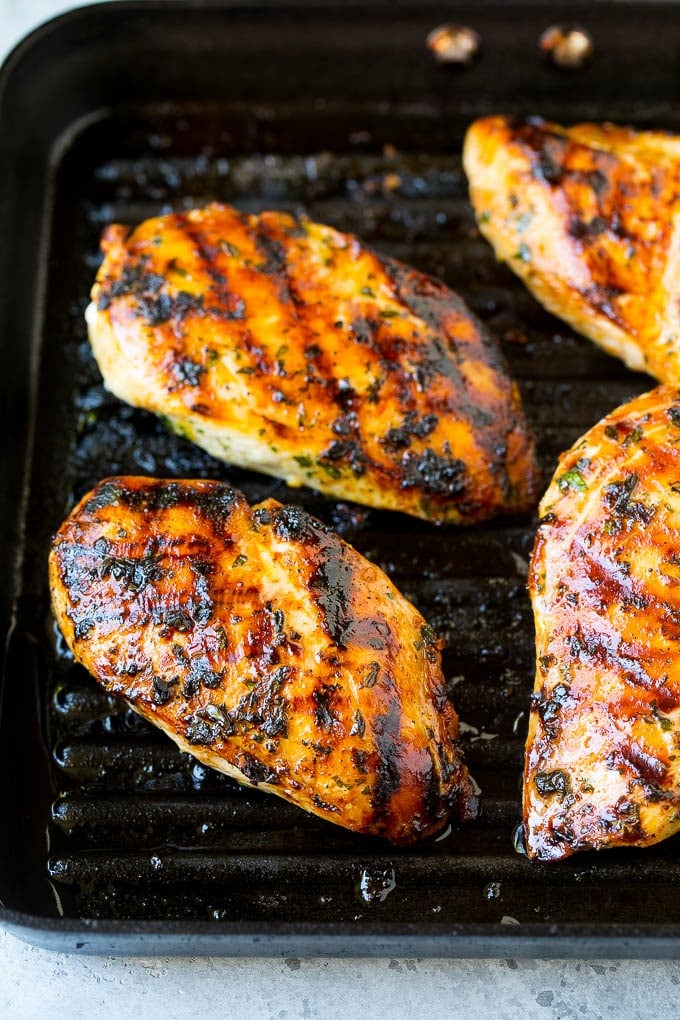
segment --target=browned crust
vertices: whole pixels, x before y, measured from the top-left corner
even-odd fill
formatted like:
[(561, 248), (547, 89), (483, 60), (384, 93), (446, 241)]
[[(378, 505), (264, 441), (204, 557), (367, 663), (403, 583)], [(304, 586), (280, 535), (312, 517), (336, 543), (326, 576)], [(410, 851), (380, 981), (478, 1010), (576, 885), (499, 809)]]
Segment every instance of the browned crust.
[(650, 845), (680, 829), (680, 447), (680, 390), (662, 386), (616, 410), (593, 428), (564, 456), (540, 506), (541, 520), (531, 564), (530, 587), (536, 621), (537, 668), (526, 753), (524, 812), (528, 854), (538, 859), (563, 859), (578, 850)]
[(383, 573), (304, 510), (269, 501), (251, 509), (241, 493), (222, 483), (121, 477), (102, 481), (72, 512), (56, 535), (50, 559), (50, 581), (55, 614), (72, 653), (110, 693), (120, 696), (202, 761), (348, 828), (406, 844), (439, 829), (448, 817), (467, 818), (474, 813), (476, 799), (458, 748), (458, 719), (445, 693), (438, 642), (420, 615), (399, 593)]
[(353, 236), (278, 212), (244, 215), (226, 206), (216, 205), (146, 221), (130, 233), (118, 226), (108, 228), (102, 245), (106, 254), (93, 291), (94, 320), (90, 327), (95, 353), (109, 386), (126, 400), (172, 418), (176, 427), (204, 446), (206, 429), (243, 437), (259, 448), (240, 454), (250, 465), (334, 495), (439, 521), (466, 523), (532, 508), (536, 497), (533, 443), (524, 422), (517, 388), (510, 380), (497, 346), (461, 300), (442, 284), (398, 262), (380, 257)]

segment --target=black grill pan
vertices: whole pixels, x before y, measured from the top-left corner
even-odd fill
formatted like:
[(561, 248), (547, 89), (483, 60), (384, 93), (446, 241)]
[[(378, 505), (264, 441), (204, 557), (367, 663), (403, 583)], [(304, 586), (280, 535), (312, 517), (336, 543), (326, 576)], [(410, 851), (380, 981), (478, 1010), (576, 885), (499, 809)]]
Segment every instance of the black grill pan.
[[(513, 850), (528, 699), (533, 676), (533, 633), (525, 579), (536, 520), (516, 519), (464, 530), (434, 528), (402, 516), (364, 510), (217, 463), (144, 413), (123, 406), (104, 391), (86, 341), (83, 319), (102, 227), (220, 198), (244, 209), (301, 209), (441, 278), (461, 293), (501, 340), (537, 436), (545, 481), (559, 453), (602, 414), (650, 386), (545, 313), (492, 254), (475, 229), (459, 158), (464, 129), (474, 117), (488, 112), (535, 113), (563, 120), (608, 119), (680, 130), (680, 16), (671, 4), (484, 4), (239, 5), (136, 2), (76, 10), (36, 31), (8, 60), (0, 78), (0, 393), (5, 421), (0, 516), (2, 634), (7, 634), (0, 721), (0, 920), (17, 935), (49, 948), (103, 952), (453, 956), (674, 956), (680, 944), (680, 842), (676, 838), (648, 850), (585, 854), (556, 866), (532, 864)], [(99, 478), (118, 472), (226, 478), (256, 501), (268, 495), (303, 503), (384, 568), (447, 640), (444, 669), (463, 724), (468, 760), (485, 796), (479, 823), (406, 851), (351, 834), (209, 772), (105, 694), (71, 661), (51, 622), (45, 569), (50, 537), (71, 505)], [(535, 42), (545, 27), (563, 18), (592, 32), (595, 56), (584, 70), (567, 75), (541, 60)], [(472, 25), (482, 36), (483, 52), (475, 66), (457, 71), (436, 65), (423, 40), (443, 20)]]

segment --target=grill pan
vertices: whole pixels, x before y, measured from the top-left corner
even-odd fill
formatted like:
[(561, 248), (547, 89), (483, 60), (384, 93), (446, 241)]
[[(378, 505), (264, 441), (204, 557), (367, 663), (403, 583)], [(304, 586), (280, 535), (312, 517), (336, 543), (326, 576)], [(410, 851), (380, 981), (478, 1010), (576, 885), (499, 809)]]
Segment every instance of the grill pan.
[[(500, 339), (535, 432), (546, 483), (559, 452), (609, 409), (651, 386), (542, 310), (477, 235), (459, 155), (465, 126), (476, 116), (495, 111), (575, 120), (608, 119), (680, 131), (680, 19), (671, 5), (440, 4), (253, 5), (137, 2), (82, 8), (41, 27), (10, 56), (0, 79), (0, 394), (5, 422), (1, 503), (2, 633), (7, 634), (0, 719), (0, 920), (15, 934), (42, 947), (89, 952), (277, 955), (542, 956), (674, 956), (680, 944), (680, 843), (677, 838), (650, 849), (584, 854), (558, 865), (531, 864), (512, 847), (519, 817), (522, 752), (533, 673), (533, 632), (525, 578), (536, 521), (518, 518), (469, 529), (437, 528), (404, 517), (339, 503), (215, 462), (143, 412), (123, 406), (104, 391), (86, 340), (83, 318), (103, 227), (218, 199), (252, 212), (267, 208), (303, 210), (443, 279), (460, 293)], [(102, 476), (119, 472), (228, 479), (255, 501), (269, 496), (304, 504), (382, 567), (446, 638), (445, 675), (461, 718), (469, 767), (485, 794), (480, 822), (407, 850), (349, 833), (205, 769), (99, 688), (70, 658), (50, 619), (45, 561), (51, 535), (75, 500)], [(587, 28), (595, 42), (595, 58), (580, 72), (565, 74), (541, 60), (535, 41), (548, 24), (561, 20)], [(470, 25), (482, 36), (482, 57), (461, 71), (437, 65), (423, 43), (428, 32), (444, 20)]]

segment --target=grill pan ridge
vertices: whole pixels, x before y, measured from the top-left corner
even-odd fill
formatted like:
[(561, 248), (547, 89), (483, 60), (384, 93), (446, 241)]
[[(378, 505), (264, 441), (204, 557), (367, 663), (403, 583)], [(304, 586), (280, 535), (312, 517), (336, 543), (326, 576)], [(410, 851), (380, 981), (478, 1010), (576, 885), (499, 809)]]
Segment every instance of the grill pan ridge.
[[(535, 434), (545, 484), (560, 452), (606, 411), (650, 387), (649, 378), (634, 375), (542, 310), (478, 235), (459, 158), (464, 130), (473, 117), (494, 110), (574, 119), (616, 119), (680, 130), (680, 105), (672, 61), (680, 43), (680, 21), (663, 5), (569, 6), (569, 19), (590, 28), (597, 48), (590, 68), (569, 78), (540, 62), (535, 39), (561, 13), (549, 4), (398, 5), (223, 6), (143, 3), (83, 9), (42, 28), (9, 59), (0, 82), (0, 230), (12, 239), (27, 210), (15, 257), (0, 276), (3, 375), (0, 384), (11, 442), (6, 451), (2, 576), (14, 577), (13, 602), (2, 607), (8, 633), (0, 718), (0, 781), (5, 809), (0, 838), (0, 919), (18, 935), (46, 947), (101, 952), (465, 956), (676, 955), (680, 896), (677, 838), (645, 851), (612, 851), (554, 865), (531, 864), (513, 849), (534, 651), (526, 578), (536, 519), (516, 518), (468, 529), (438, 528), (404, 517), (341, 503), (218, 463), (145, 413), (122, 405), (104, 390), (87, 342), (83, 313), (99, 259), (98, 242), (102, 227), (222, 199), (246, 211), (286, 208), (359, 235), (376, 249), (440, 277), (462, 296), (500, 339)], [(101, 477), (115, 473), (228, 479), (254, 502), (269, 496), (304, 505), (380, 565), (445, 638), (444, 673), (460, 717), (468, 764), (484, 795), (479, 822), (406, 850), (351, 834), (204, 768), (102, 690), (71, 659), (51, 620), (45, 563), (51, 535), (74, 502)], [(470, 24), (481, 33), (485, 51), (477, 66), (457, 73), (435, 66), (423, 43), (428, 31), (444, 19)], [(44, 84), (39, 95), (28, 83), (39, 61)], [(33, 134), (21, 125), (32, 108)]]

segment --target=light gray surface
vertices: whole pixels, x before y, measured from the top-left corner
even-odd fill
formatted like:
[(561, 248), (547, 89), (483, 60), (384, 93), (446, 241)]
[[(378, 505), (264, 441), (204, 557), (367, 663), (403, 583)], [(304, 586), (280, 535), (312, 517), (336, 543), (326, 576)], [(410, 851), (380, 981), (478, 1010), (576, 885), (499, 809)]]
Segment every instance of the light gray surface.
[[(116, 1020), (135, 1018), (227, 1017), (231, 1020), (269, 1018), (413, 1017), (539, 1018), (565, 1020), (585, 1018), (680, 1018), (680, 965), (674, 962), (596, 961), (571, 962), (545, 961), (330, 960), (126, 959), (67, 956), (38, 950), (0, 930), (0, 1018), (97, 1018), (107, 1012)], [(22, 35), (43, 20), (74, 5), (56, 0), (0, 0), (0, 59)]]
[(582, 1020), (679, 1017), (680, 968), (676, 963), (636, 962), (473, 961), (401, 960), (345, 961), (189, 959), (122, 959), (62, 956), (27, 947), (6, 934), (0, 937), (3, 965), (0, 974), (0, 1017), (66, 1017), (70, 1020), (91, 1019), (110, 1009), (115, 1020), (142, 1018), (225, 1017), (231, 1020), (270, 1018), (293, 1020), (333, 1019), (338, 1017), (489, 1018)]

